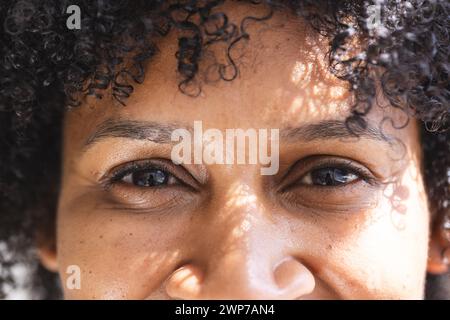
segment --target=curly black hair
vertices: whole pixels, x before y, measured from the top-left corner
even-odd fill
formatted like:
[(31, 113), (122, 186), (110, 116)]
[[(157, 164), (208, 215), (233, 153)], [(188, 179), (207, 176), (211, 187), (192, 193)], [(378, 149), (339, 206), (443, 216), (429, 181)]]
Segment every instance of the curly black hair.
[[(157, 40), (175, 30), (180, 31), (176, 56), (178, 63), (179, 89), (187, 95), (197, 96), (201, 90), (201, 83), (196, 77), (206, 48), (220, 42), (226, 43), (228, 63), (216, 65), (219, 78), (231, 82), (240, 73), (230, 51), (240, 41), (251, 41), (245, 27), (251, 22), (264, 22), (277, 10), (287, 10), (305, 20), (320, 34), (329, 39), (329, 70), (337, 77), (348, 82), (355, 99), (346, 127), (356, 135), (366, 127), (365, 116), (377, 102), (377, 85), (392, 106), (421, 122), (424, 160), (424, 173), (430, 206), (437, 221), (449, 214), (450, 206), (450, 38), (450, 0), (368, 0), (250, 0), (251, 5), (267, 5), (267, 15), (245, 17), (239, 25), (229, 22), (226, 14), (219, 10), (223, 0), (0, 0), (0, 243), (0, 299), (15, 284), (13, 265), (26, 264), (35, 270), (31, 290), (34, 298), (60, 298), (56, 276), (44, 270), (36, 259), (35, 243), (55, 234), (55, 219), (60, 177), (62, 118), (67, 108), (76, 108), (88, 94), (101, 99), (107, 93), (124, 106), (135, 86), (143, 81), (147, 64), (158, 51)], [(66, 25), (69, 5), (78, 5), (81, 9), (81, 29), (70, 30)], [(382, 22), (372, 23), (371, 11), (377, 9)], [(352, 44), (355, 36), (361, 44), (357, 51)], [(406, 124), (391, 124), (399, 128)], [(428, 297), (435, 297), (428, 289)]]

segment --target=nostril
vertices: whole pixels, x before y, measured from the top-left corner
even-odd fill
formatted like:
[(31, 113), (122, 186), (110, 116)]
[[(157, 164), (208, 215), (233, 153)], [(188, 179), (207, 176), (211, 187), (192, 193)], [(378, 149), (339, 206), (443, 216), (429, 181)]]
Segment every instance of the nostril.
[(166, 291), (168, 295), (172, 298), (185, 299), (195, 299), (199, 295), (202, 279), (203, 279), (201, 270), (199, 268), (192, 265), (184, 265), (172, 273), (168, 279), (166, 283)]
[(286, 296), (286, 299), (294, 299), (309, 294), (314, 290), (315, 286), (315, 280), (313, 275), (308, 268), (305, 267), (302, 263), (295, 259), (290, 258), (283, 261), (277, 265), (274, 271), (274, 276), (275, 282), (284, 294), (282, 294)]

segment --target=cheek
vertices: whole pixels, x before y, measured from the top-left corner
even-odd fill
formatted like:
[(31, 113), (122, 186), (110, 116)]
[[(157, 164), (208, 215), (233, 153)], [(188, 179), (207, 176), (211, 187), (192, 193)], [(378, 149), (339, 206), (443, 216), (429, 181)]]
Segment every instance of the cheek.
[(429, 214), (422, 182), (413, 174), (414, 170), (409, 168), (397, 184), (388, 186), (380, 195), (377, 206), (370, 210), (362, 213), (364, 219), (353, 217), (342, 223), (341, 227), (331, 226), (327, 228), (332, 249), (324, 250), (327, 257), (323, 257), (322, 266), (317, 272), (340, 289), (341, 296), (350, 298), (418, 299), (422, 298), (423, 294), (426, 269), (428, 241)]
[[(162, 283), (174, 269), (181, 259), (181, 252), (185, 251), (182, 247), (185, 232), (188, 221), (181, 215), (175, 218), (171, 217), (161, 217), (142, 214), (118, 213), (105, 212), (99, 211), (74, 210), (70, 211), (60, 211), (58, 225), (58, 256), (59, 270), (66, 299), (144, 299), (160, 287)], [(80, 289), (71, 289), (67, 285), (67, 281), (71, 275), (68, 271), (70, 266), (77, 266), (80, 270)]]

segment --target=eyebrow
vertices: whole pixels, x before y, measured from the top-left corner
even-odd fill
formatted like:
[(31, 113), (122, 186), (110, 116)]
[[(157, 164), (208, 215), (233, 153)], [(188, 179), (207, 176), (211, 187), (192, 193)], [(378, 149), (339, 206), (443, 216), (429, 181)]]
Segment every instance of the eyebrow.
[(162, 123), (158, 122), (115, 119), (108, 119), (100, 124), (95, 132), (89, 136), (84, 145), (84, 149), (102, 140), (108, 138), (125, 138), (137, 140), (146, 140), (161, 144), (169, 144), (173, 143), (171, 140), (171, 135), (174, 130), (183, 128), (191, 132), (193, 128), (174, 123)]
[(352, 132), (347, 126), (346, 121), (336, 120), (323, 120), (317, 123), (307, 124), (297, 127), (289, 128), (285, 128), (280, 131), (280, 137), (288, 141), (304, 140), (305, 141), (334, 139), (351, 138), (363, 138), (390, 143), (392, 139), (387, 135), (382, 133), (380, 129), (368, 123), (365, 129), (359, 129), (358, 131)]
[[(189, 126), (185, 126), (175, 123), (166, 123), (119, 119), (108, 119), (100, 124), (95, 132), (89, 136), (84, 145), (84, 149), (106, 138), (124, 138), (138, 140), (146, 140), (161, 144), (172, 144), (171, 137), (172, 132), (177, 129), (185, 129), (191, 132), (194, 130)], [(355, 134), (350, 131), (347, 127), (345, 121), (337, 120), (323, 120), (316, 123), (302, 125), (298, 127), (288, 128), (284, 128), (280, 130), (280, 138), (290, 141), (297, 141), (299, 140), (308, 141), (347, 138), (356, 138)], [(379, 141), (390, 142), (389, 137), (383, 134), (379, 128), (369, 125), (363, 130), (358, 131), (358, 137), (366, 138)]]

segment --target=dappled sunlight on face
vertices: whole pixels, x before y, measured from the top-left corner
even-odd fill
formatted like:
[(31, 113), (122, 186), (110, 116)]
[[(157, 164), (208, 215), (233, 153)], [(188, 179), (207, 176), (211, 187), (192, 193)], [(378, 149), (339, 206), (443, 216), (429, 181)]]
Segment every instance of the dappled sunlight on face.
[[(272, 75), (272, 81), (270, 90), (274, 92), (273, 96), (275, 100), (265, 102), (272, 107), (266, 109), (263, 119), (271, 119), (274, 115), (282, 118), (283, 123), (290, 124), (299, 123), (306, 119), (310, 121), (317, 119), (344, 117), (348, 115), (352, 101), (352, 97), (348, 89), (348, 84), (334, 77), (327, 67), (327, 51), (328, 45), (326, 41), (312, 41), (306, 37), (305, 44), (289, 48), (290, 62), (281, 67), (284, 72)], [(267, 75), (272, 73), (268, 70), (281, 69), (274, 61), (273, 66), (266, 64)], [(301, 39), (303, 35), (295, 35), (277, 34), (280, 39), (284, 37), (296, 37)], [(242, 73), (246, 72), (245, 67)], [(284, 74), (289, 76), (284, 78)]]
[[(228, 200), (225, 205), (224, 212), (235, 210), (238, 214), (242, 214), (246, 210), (256, 210), (259, 205), (257, 202), (257, 197), (250, 192), (250, 187), (245, 184), (235, 183), (230, 189), (226, 197)], [(231, 234), (232, 236), (237, 238), (241, 237), (245, 233), (251, 231), (251, 222), (249, 221), (250, 215), (248, 218), (244, 218), (240, 224), (234, 228)]]
[(291, 79), (294, 84), (298, 87), (303, 89), (304, 88), (308, 85), (311, 80), (311, 75), (313, 71), (313, 63), (311, 62), (304, 63), (299, 61), (296, 61), (294, 66), (292, 70)]
[(242, 184), (237, 183), (232, 186), (228, 192), (227, 197), (229, 200), (226, 202), (225, 209), (240, 207), (246, 207), (250, 206), (252, 207), (256, 207), (256, 196), (253, 194), (251, 194), (249, 186), (244, 183)]
[[(178, 34), (173, 33), (159, 43), (160, 52), (150, 64), (144, 83), (138, 86), (125, 107), (116, 108), (106, 100), (74, 110), (66, 116), (62, 188), (58, 214), (58, 259), (62, 276), (67, 265), (79, 264), (83, 272), (82, 290), (78, 292), (65, 291), (66, 297), (214, 299), (239, 298), (291, 299), (308, 298), (422, 298), (428, 239), (429, 216), (421, 172), (420, 142), (416, 123), (397, 129), (405, 115), (390, 108), (373, 108), (367, 116), (369, 127), (360, 137), (351, 136), (344, 124), (354, 98), (346, 85), (328, 71), (326, 53), (330, 44), (299, 21), (293, 21), (278, 11), (272, 19), (261, 24), (251, 22), (247, 27), (251, 39), (244, 39), (231, 53), (240, 71), (234, 81), (205, 81), (205, 74), (216, 68), (214, 61), (222, 62), (227, 53), (220, 46), (208, 48), (208, 56), (199, 64), (201, 93), (196, 99), (179, 93), (176, 55)], [(171, 141), (155, 142), (155, 131), (181, 127), (190, 127), (200, 119), (205, 128), (212, 128), (223, 134), (226, 129), (280, 129), (280, 171), (273, 175), (262, 176), (259, 164), (174, 164), (170, 159)], [(132, 135), (121, 127), (108, 135), (97, 132), (99, 139), (85, 150), (82, 144), (95, 134), (99, 125), (112, 119), (132, 122), (149, 130)], [(151, 170), (163, 178), (158, 186), (136, 183)], [(239, 25), (240, 17), (230, 5), (230, 20)]]

